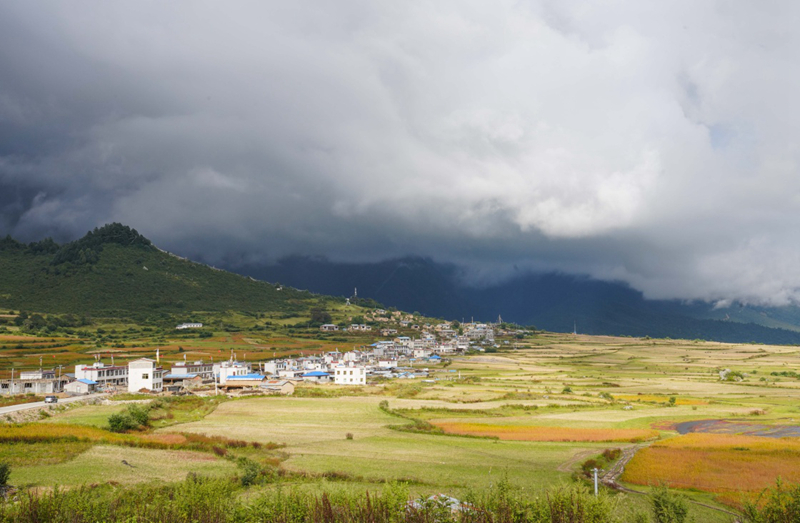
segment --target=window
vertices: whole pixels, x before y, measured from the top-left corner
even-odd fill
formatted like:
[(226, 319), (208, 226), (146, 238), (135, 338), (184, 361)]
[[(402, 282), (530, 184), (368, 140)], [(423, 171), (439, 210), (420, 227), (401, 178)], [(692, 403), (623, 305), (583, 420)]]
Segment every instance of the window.
[(149, 374), (147, 373), (143, 373), (142, 375), (142, 379), (146, 380), (149, 379)]
[(32, 383), (28, 382), (24, 383), (24, 388), (32, 388)]

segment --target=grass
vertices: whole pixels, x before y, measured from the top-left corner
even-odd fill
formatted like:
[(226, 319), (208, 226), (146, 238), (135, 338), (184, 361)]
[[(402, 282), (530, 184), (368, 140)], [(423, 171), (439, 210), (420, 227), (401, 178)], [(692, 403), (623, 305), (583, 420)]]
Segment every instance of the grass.
[(28, 403), (43, 401), (44, 397), (43, 396), (29, 395), (15, 395), (13, 396), (0, 396), (0, 407), (4, 407)]
[[(45, 486), (68, 485), (114, 482), (119, 483), (132, 483), (152, 481), (176, 481), (184, 478), (190, 472), (207, 476), (217, 476), (232, 475), (235, 471), (235, 464), (215, 457), (206, 453), (182, 451), (155, 450), (103, 445), (97, 445), (66, 462), (14, 468), (10, 480), (13, 485)], [(122, 464), (123, 459), (133, 467)]]
[(125, 410), (126, 404), (112, 404), (110, 405), (88, 405), (69, 409), (54, 415), (45, 421), (46, 423), (75, 425), (102, 428), (108, 428), (108, 416), (119, 413)]
[[(569, 473), (554, 470), (577, 453), (589, 449), (603, 450), (600, 444), (505, 442), (396, 432), (387, 427), (404, 421), (378, 409), (379, 397), (343, 397), (338, 398), (261, 398), (225, 403), (202, 421), (181, 426), (180, 431), (213, 434), (228, 434), (235, 423), (237, 437), (250, 440), (284, 442), (289, 457), (282, 465), (293, 472), (336, 473), (356, 480), (377, 481), (408, 479), (431, 491), (452, 487), (460, 492), (474, 486), (487, 486), (505, 474), (516, 484), (531, 488), (569, 481)], [(353, 440), (345, 439), (348, 432), (353, 434)], [(402, 400), (406, 406), (413, 400)]]
[(14, 468), (41, 465), (50, 465), (65, 462), (88, 450), (93, 444), (87, 441), (62, 441), (60, 442), (49, 442), (31, 443), (25, 442), (0, 444), (0, 449), (2, 453), (2, 460), (7, 462)]
[[(256, 459), (279, 460), (288, 473), (284, 481), (314, 489), (334, 482), (344, 488), (363, 488), (396, 479), (410, 479), (414, 493), (445, 492), (464, 496), (470, 489), (487, 487), (505, 476), (512, 485), (530, 489), (566, 483), (581, 462), (611, 446), (606, 441), (658, 436), (665, 438), (637, 454), (628, 473), (637, 472), (643, 485), (663, 478), (686, 490), (689, 496), (713, 504), (712, 496), (733, 504), (728, 488), (756, 489), (773, 484), (777, 473), (788, 479), (799, 466), (793, 445), (764, 439), (724, 445), (720, 439), (676, 437), (674, 426), (681, 421), (707, 419), (748, 421), (766, 425), (793, 425), (800, 416), (796, 400), (800, 379), (771, 375), (800, 367), (800, 351), (791, 347), (544, 334), (519, 342), (521, 349), (457, 358), (446, 368), (429, 365), (434, 383), (401, 380), (354, 388), (327, 386), (299, 387), (294, 398), (253, 398), (223, 402), (193, 398), (167, 401), (153, 411), (156, 435), (123, 435), (163, 446), (186, 444), (179, 432), (230, 437), (251, 441), (286, 443), (286, 447), (268, 454), (251, 448), (230, 451)], [(241, 329), (241, 333), (216, 330), (213, 338), (199, 339), (168, 334), (132, 335), (115, 356), (120, 359), (153, 353), (157, 344), (165, 362), (230, 354), (230, 350), (254, 359), (349, 346), (303, 332), (289, 333), (283, 325), (271, 331), (251, 330), (261, 319), (234, 312), (214, 316)], [(80, 407), (54, 416), (45, 425), (99, 430), (106, 426), (108, 416), (125, 405)], [(510, 438), (585, 440), (565, 442), (496, 440), (391, 430), (416, 419), (456, 431)], [(87, 454), (63, 439), (55, 441), (53, 460), (63, 466)], [(27, 349), (12, 349), (6, 362), (39, 360), (34, 349), (49, 338), (40, 338)], [(747, 375), (742, 383), (719, 381), (718, 372), (725, 367)], [(98, 349), (92, 345), (42, 349), (62, 355)], [(14, 449), (14, 458), (24, 469), (37, 464), (34, 456)], [(291, 325), (301, 319), (272, 316), (267, 320)], [(134, 325), (108, 323), (107, 330), (140, 329)], [(411, 421), (381, 410), (378, 404), (388, 400), (391, 409)], [(710, 482), (718, 492), (703, 492)]]

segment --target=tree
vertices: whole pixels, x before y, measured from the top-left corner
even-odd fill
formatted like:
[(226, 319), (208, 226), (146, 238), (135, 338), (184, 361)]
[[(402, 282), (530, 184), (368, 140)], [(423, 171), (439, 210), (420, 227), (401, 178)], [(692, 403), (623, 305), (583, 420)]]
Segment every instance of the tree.
[(331, 323), (332, 319), (331, 315), (326, 311), (317, 308), (311, 310), (311, 316), (310, 323), (318, 325)]

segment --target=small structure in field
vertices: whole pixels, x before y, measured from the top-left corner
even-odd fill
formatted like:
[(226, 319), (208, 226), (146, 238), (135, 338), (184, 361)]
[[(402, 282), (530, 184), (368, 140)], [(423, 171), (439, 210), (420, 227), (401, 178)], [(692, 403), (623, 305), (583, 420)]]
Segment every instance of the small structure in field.
[(197, 322), (188, 322), (186, 323), (182, 323), (175, 327), (176, 330), (181, 330), (195, 328), (202, 328), (204, 324)]
[(72, 394), (87, 394), (91, 393), (96, 392), (97, 382), (87, 379), (79, 379), (66, 384), (64, 387), (65, 392)]
[(269, 380), (262, 384), (261, 387), (263, 389), (268, 393), (285, 395), (289, 395), (293, 394), (295, 389), (295, 385), (292, 381), (286, 380)]

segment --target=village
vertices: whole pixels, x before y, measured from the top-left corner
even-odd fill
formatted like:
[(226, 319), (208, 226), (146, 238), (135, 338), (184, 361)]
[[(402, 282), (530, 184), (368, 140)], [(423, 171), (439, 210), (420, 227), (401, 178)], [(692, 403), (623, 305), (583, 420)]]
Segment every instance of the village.
[[(343, 352), (336, 350), (314, 355), (270, 359), (265, 361), (239, 361), (233, 349), (228, 360), (187, 361), (187, 357), (165, 369), (161, 362), (160, 350), (156, 349), (155, 359), (144, 357), (116, 365), (111, 355), (109, 363), (96, 354), (94, 362), (76, 364), (73, 373), (52, 369), (22, 370), (18, 376), (0, 381), (0, 395), (32, 394), (37, 395), (81, 395), (102, 392), (159, 393), (238, 394), (293, 394), (296, 384), (305, 383), (357, 386), (380, 380), (420, 378), (429, 380), (437, 368), (442, 371), (450, 356), (497, 347), (494, 336), (512, 333), (498, 329), (499, 324), (446, 322), (418, 325), (378, 308), (368, 316), (373, 323), (394, 320), (399, 328), (420, 333), (416, 336), (398, 335), (398, 328), (380, 328), (382, 340)], [(364, 332), (373, 330), (371, 325), (354, 323), (348, 326), (324, 324), (318, 328), (323, 333), (337, 331)], [(203, 323), (178, 324), (175, 330), (202, 329)]]

